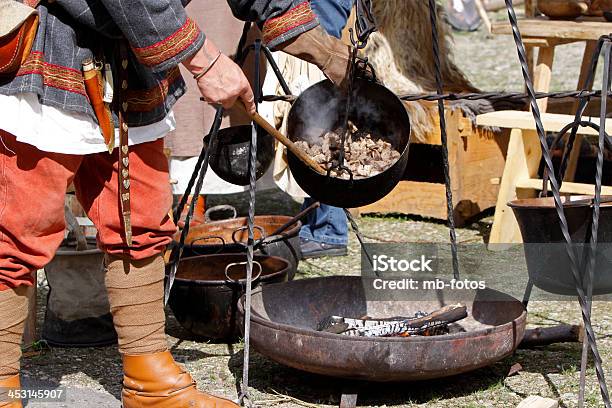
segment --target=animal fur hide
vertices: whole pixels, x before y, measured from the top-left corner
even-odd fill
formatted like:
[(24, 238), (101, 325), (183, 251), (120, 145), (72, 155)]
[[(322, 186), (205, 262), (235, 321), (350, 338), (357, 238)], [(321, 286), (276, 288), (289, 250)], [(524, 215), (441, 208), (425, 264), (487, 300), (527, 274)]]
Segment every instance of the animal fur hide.
[[(427, 0), (373, 0), (373, 9), (379, 31), (372, 35), (364, 52), (372, 64), (379, 79), (389, 88), (397, 94), (415, 94), (427, 92), (435, 92), (436, 86), (429, 9)], [(451, 29), (445, 21), (443, 8), (438, 5), (437, 16), (442, 77), (445, 92), (479, 92), (453, 62)], [(411, 118), (413, 141), (423, 141), (425, 134), (432, 131), (434, 118), (437, 113), (437, 103), (421, 101), (417, 102), (404, 102)], [(492, 110), (491, 104), (480, 102), (466, 101), (454, 104), (454, 108), (460, 108), (470, 116)]]

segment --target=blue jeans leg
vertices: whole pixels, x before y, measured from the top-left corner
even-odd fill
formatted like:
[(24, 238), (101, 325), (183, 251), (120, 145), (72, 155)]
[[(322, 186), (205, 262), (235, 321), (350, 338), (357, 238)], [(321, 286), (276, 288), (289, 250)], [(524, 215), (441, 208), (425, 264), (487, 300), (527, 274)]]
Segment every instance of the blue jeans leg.
[(327, 32), (329, 34), (340, 39), (342, 30), (345, 26), (351, 11), (353, 0), (311, 0), (311, 8), (317, 17), (321, 25)]
[[(348, 230), (347, 219), (343, 209), (322, 204), (308, 216), (307, 223), (300, 229), (300, 238), (302, 238), (333, 245), (347, 245), (348, 241)], [(307, 197), (304, 202), (303, 208), (305, 208), (316, 200)]]
[[(348, 241), (348, 229), (346, 216), (343, 209), (322, 204), (321, 206), (309, 215), (307, 222), (301, 229), (300, 236), (302, 238), (333, 245), (347, 245)], [(311, 0), (310, 4), (313, 11), (316, 14), (321, 25), (330, 35), (340, 38), (342, 30), (345, 26), (351, 11), (354, 0)], [(315, 200), (308, 198), (304, 201), (303, 209), (312, 204)]]

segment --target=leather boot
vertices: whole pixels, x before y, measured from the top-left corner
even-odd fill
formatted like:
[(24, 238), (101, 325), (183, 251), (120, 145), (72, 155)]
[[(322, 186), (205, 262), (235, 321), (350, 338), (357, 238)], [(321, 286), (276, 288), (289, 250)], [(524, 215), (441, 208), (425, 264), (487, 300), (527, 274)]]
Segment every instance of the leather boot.
[(124, 375), (122, 397), (123, 408), (235, 408), (240, 407), (231, 401), (206, 394), (197, 390), (195, 382), (187, 372), (175, 362), (169, 350), (152, 354), (134, 355), (123, 355), (123, 365)]
[(339, 40), (329, 35), (320, 27), (316, 27), (288, 41), (277, 46), (276, 49), (283, 51), (298, 58), (314, 64), (321, 69), (326, 76), (338, 86), (344, 86), (348, 75), (350, 55), (350, 48)]
[[(9, 401), (8, 397), (5, 392), (0, 392), (0, 408), (24, 408), (20, 400), (12, 400)], [(16, 389), (20, 389), (20, 379), (19, 375), (15, 375), (0, 381), (0, 389), (9, 388)]]

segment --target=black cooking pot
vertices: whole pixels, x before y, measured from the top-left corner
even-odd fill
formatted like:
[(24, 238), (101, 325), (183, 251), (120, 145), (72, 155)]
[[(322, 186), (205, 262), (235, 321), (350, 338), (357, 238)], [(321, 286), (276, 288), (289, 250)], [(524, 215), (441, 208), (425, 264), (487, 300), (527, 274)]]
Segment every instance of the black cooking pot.
[[(249, 173), (251, 134), (251, 125), (240, 125), (219, 130), (217, 138), (218, 142), (215, 150), (210, 152), (210, 166), (219, 177), (232, 184), (245, 186), (249, 184)], [(257, 125), (257, 155), (256, 178), (258, 179), (265, 174), (274, 158), (274, 139), (264, 130)], [(208, 149), (209, 143), (209, 135), (205, 139), (205, 143)]]
[[(222, 253), (245, 253), (248, 234), (247, 226), (248, 222), (246, 217), (236, 218), (206, 223), (191, 227), (185, 241), (183, 256), (189, 257)], [(289, 261), (288, 280), (292, 280), (295, 276), (301, 255), (299, 233), (302, 224), (298, 221), (280, 234), (273, 236), (276, 230), (292, 219), (288, 216), (270, 215), (268, 216), (255, 216), (255, 224), (254, 237), (256, 241), (263, 238), (261, 245), (256, 249), (257, 254), (279, 257)], [(174, 236), (174, 246), (178, 243), (180, 236), (180, 231)]]
[[(521, 231), (529, 276), (535, 286), (552, 293), (564, 295), (577, 295), (569, 258), (566, 251), (558, 217), (552, 197), (521, 199), (507, 203), (513, 210)], [(585, 274), (587, 249), (590, 236), (593, 208), (590, 202), (593, 196), (562, 197), (564, 210), (577, 259), (581, 265), (580, 272)], [(612, 271), (610, 267), (612, 260), (612, 202), (601, 204), (598, 233), (598, 246), (594, 275), (593, 294), (598, 295), (612, 293)]]
[[(178, 322), (186, 329), (199, 336), (215, 339), (229, 339), (238, 335), (240, 331), (236, 324), (237, 302), (246, 289), (246, 256), (242, 254), (216, 254), (181, 259), (168, 302)], [(289, 265), (287, 261), (278, 257), (255, 255), (255, 262), (253, 272), (253, 287), (260, 284), (274, 283), (286, 281)]]
[[(361, 130), (369, 131), (374, 136), (378, 136), (392, 145), (401, 155), (399, 159), (385, 171), (379, 174), (365, 179), (347, 180), (332, 178), (319, 174), (308, 167), (294, 155), (288, 151), (288, 163), (293, 176), (302, 189), (312, 197), (323, 203), (339, 207), (350, 208), (366, 205), (377, 201), (389, 193), (401, 180), (407, 166), (410, 132), (410, 124), (408, 115), (402, 102), (394, 93), (382, 85), (363, 79), (356, 79), (354, 86), (349, 119)], [(302, 140), (312, 143), (320, 139), (328, 131), (342, 126), (346, 107), (346, 96), (329, 81), (325, 80), (314, 85), (303, 92), (292, 106), (288, 118), (288, 137), (294, 142)]]

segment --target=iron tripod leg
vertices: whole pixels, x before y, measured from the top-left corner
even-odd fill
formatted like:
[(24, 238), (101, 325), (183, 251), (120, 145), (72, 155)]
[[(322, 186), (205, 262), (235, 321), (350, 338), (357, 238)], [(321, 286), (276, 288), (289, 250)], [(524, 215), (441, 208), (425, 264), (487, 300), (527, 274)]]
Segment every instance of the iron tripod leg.
[[(543, 158), (550, 180), (554, 202), (571, 270), (580, 306), (585, 329), (587, 342), (592, 353), (601, 395), (605, 408), (612, 408), (602, 365), (602, 359), (597, 346), (597, 341), (591, 320), (590, 303), (592, 294), (590, 285), (585, 293), (584, 280), (568, 225), (563, 202), (561, 198), (559, 183), (551, 157), (550, 150), (540, 115), (535, 92), (528, 68), (526, 54), (515, 11), (511, 0), (505, 0), (508, 14), (523, 76), (529, 98), (531, 109), (535, 122)], [(607, 98), (603, 96), (602, 100), (600, 122), (604, 124), (599, 133), (599, 149), (598, 154), (593, 217), (593, 222), (591, 230), (590, 251), (587, 276), (592, 276), (595, 262), (595, 250), (597, 243), (597, 231), (599, 219), (599, 209), (601, 201), (601, 185), (603, 161), (603, 152), (605, 137), (606, 104)], [(607, 93), (609, 86), (610, 49), (609, 36), (605, 36), (607, 42), (604, 46), (605, 52), (604, 84)]]
[(531, 296), (532, 290), (534, 285), (532, 280), (530, 279), (529, 278), (524, 294), (522, 302), (526, 310)]

